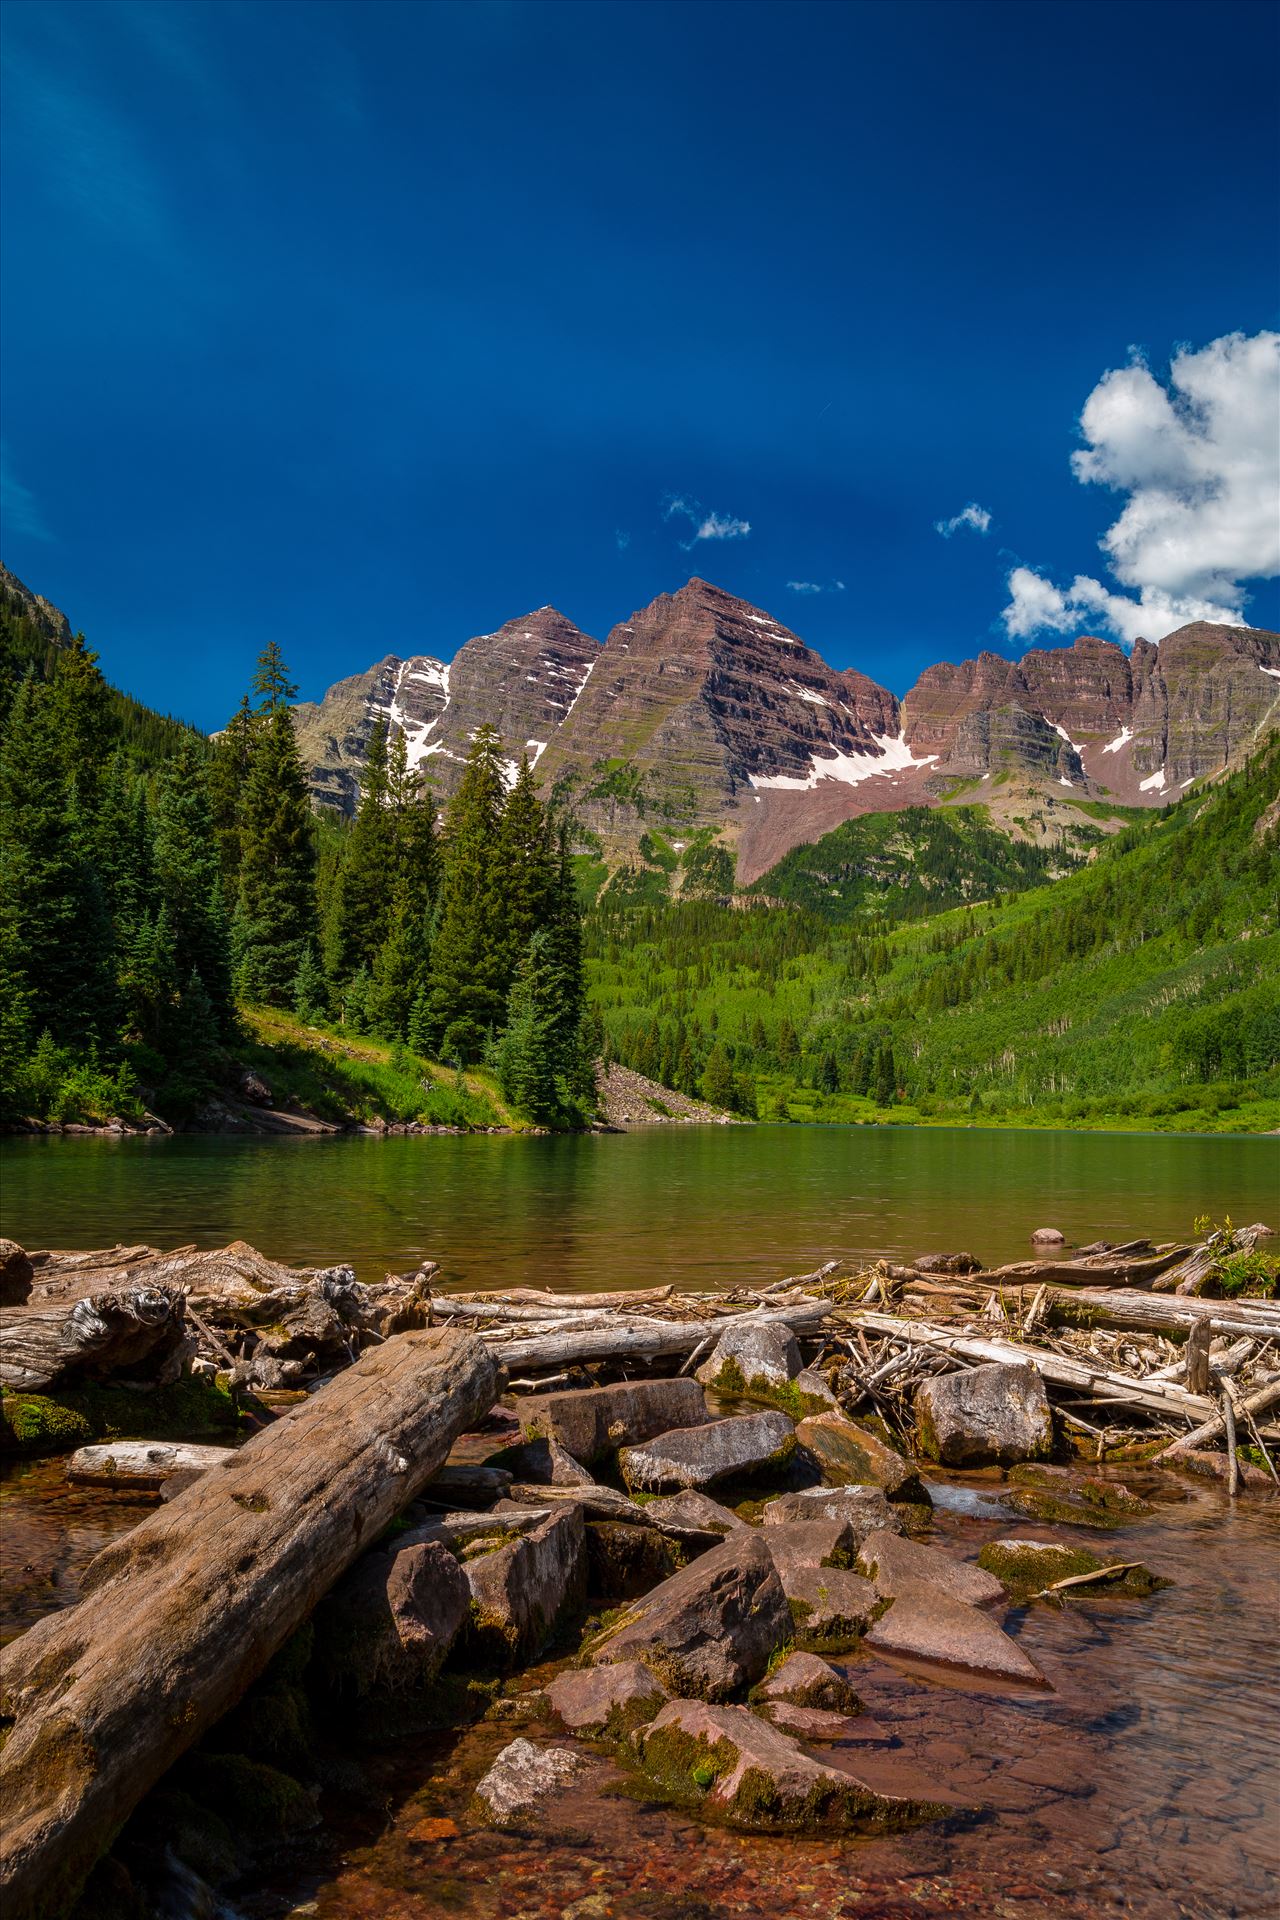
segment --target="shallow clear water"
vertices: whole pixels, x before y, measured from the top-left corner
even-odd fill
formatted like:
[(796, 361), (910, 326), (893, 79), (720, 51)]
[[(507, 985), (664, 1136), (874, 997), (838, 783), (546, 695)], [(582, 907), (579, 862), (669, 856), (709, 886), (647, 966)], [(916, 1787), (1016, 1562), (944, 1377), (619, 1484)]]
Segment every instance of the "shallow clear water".
[(667, 1282), (695, 1288), (807, 1270), (830, 1258), (967, 1248), (987, 1263), (1027, 1256), (1034, 1228), (1055, 1225), (1072, 1241), (1182, 1238), (1198, 1213), (1280, 1223), (1280, 1141), (1274, 1139), (951, 1129), (673, 1127), (572, 1138), (450, 1137), (303, 1140), (32, 1138), (6, 1140), (0, 1150), (0, 1231), (28, 1246), (94, 1246), (123, 1242), (218, 1245), (242, 1237), (278, 1258), (319, 1263), (351, 1262), (365, 1280), (436, 1258), (450, 1282), (599, 1288)]

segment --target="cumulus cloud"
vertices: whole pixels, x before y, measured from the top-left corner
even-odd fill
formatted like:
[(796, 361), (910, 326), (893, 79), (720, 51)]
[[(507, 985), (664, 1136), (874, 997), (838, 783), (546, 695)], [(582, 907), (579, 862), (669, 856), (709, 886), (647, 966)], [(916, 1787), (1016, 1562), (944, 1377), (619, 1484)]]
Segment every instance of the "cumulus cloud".
[(802, 596), (819, 595), (825, 593), (839, 593), (845, 591), (845, 583), (841, 580), (834, 580), (826, 584), (817, 582), (801, 580), (790, 580), (786, 583), (789, 591)]
[(750, 522), (735, 516), (704, 510), (700, 504), (680, 496), (669, 496), (665, 504), (663, 517), (666, 521), (679, 517), (687, 520), (693, 530), (690, 538), (680, 542), (682, 549), (688, 551), (699, 542), (713, 540), (733, 540), (748, 537), (751, 531)]
[(1252, 336), (1228, 334), (1197, 350), (1182, 348), (1172, 359), (1167, 384), (1158, 380), (1140, 356), (1104, 375), (1087, 399), (1080, 419), (1084, 444), (1072, 457), (1072, 471), (1082, 484), (1100, 484), (1129, 497), (1099, 543), (1116, 580), (1130, 592), (1118, 593), (1090, 575), (1079, 575), (1064, 589), (1028, 567), (1015, 567), (1009, 577), (1010, 601), (1001, 615), (1010, 638), (1031, 639), (1040, 631), (1065, 632), (1092, 616), (1127, 644), (1140, 635), (1155, 640), (1193, 619), (1244, 625), (1248, 582), (1280, 574), (1280, 332), (1264, 331)]
[(981, 534), (985, 534), (989, 529), (992, 517), (990, 512), (975, 502), (970, 502), (957, 514), (946, 520), (939, 520), (934, 523), (935, 529), (942, 537), (949, 539), (959, 530), (968, 527)]

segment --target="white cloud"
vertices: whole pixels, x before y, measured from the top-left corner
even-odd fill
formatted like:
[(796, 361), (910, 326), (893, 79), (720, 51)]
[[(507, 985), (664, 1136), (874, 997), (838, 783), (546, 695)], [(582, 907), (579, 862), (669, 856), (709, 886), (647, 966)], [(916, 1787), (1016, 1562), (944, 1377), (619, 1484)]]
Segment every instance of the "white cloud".
[(51, 541), (54, 537), (44, 520), (39, 506), (32, 492), (18, 480), (11, 467), (7, 450), (0, 447), (0, 521), (8, 533), (42, 541)]
[(1195, 351), (1184, 347), (1172, 358), (1167, 385), (1159, 382), (1136, 353), (1127, 367), (1106, 372), (1086, 401), (1080, 423), (1086, 444), (1072, 456), (1072, 471), (1083, 484), (1100, 484), (1129, 495), (1119, 517), (1099, 541), (1116, 579), (1131, 592), (1117, 593), (1089, 575), (1078, 575), (1065, 590), (1024, 566), (1009, 574), (1010, 601), (1001, 615), (1010, 637), (1028, 639), (1042, 631), (1066, 632), (1091, 615), (1127, 644), (1140, 635), (1156, 640), (1193, 619), (1243, 625), (1247, 582), (1280, 574), (1280, 333), (1263, 331), (1253, 336), (1228, 334)]
[(615, 544), (619, 552), (626, 551), (632, 541), (630, 531), (615, 529)]
[(789, 590), (797, 595), (806, 596), (819, 595), (825, 593), (839, 593), (845, 591), (845, 583), (841, 580), (834, 580), (826, 584), (802, 580), (790, 580), (786, 583)]
[(962, 528), (969, 527), (981, 534), (986, 534), (989, 529), (992, 517), (990, 512), (975, 502), (970, 502), (957, 514), (946, 520), (939, 520), (934, 523), (935, 529), (942, 537), (949, 539)]
[(689, 501), (681, 496), (669, 496), (665, 504), (663, 516), (666, 521), (676, 517), (686, 518), (694, 529), (690, 538), (680, 543), (683, 550), (688, 551), (702, 540), (733, 540), (748, 537), (751, 531), (751, 522), (737, 517), (704, 510), (699, 503)]

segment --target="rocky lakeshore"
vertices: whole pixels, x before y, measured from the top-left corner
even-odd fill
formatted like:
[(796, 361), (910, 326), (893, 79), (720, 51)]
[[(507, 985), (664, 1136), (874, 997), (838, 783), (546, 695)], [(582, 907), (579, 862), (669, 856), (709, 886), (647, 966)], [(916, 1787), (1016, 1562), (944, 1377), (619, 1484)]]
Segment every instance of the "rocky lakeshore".
[[(1272, 1514), (1277, 1305), (1267, 1298), (1220, 1297), (1225, 1264), (1242, 1252), (1267, 1263), (1263, 1229), (1246, 1244), (1065, 1250), (989, 1273), (961, 1254), (850, 1274), (832, 1266), (764, 1289), (687, 1293), (440, 1295), (432, 1266), (362, 1289), (342, 1270), (287, 1270), (248, 1249), (30, 1256), (6, 1246), (0, 1356), (9, 1446), (40, 1427), (31, 1406), (96, 1405), (102, 1427), (66, 1462), (73, 1483), (153, 1504), (78, 1577), (79, 1602), (38, 1622), (4, 1650), (3, 1877), (10, 1913), (281, 1912), (280, 1861), (328, 1858), (335, 1798), (372, 1820), (380, 1783), (415, 1750), (453, 1757), (392, 1833), (407, 1914), (456, 1907), (444, 1856), (514, 1862), (539, 1845), (591, 1854), (592, 1837), (646, 1809), (668, 1835), (698, 1836), (703, 1866), (768, 1835), (812, 1870), (836, 1848), (928, 1846), (1000, 1818), (1003, 1792), (943, 1741), (915, 1751), (892, 1689), (905, 1686), (981, 1721), (1034, 1789), (1038, 1721), (1079, 1694), (1090, 1633), (1122, 1638), (1174, 1601), (1185, 1570), (1134, 1545), (1198, 1467), (1201, 1498)], [(119, 1395), (140, 1406), (203, 1378), (248, 1442), (195, 1448), (143, 1419), (137, 1439), (120, 1425)], [(732, 1906), (627, 1906), (603, 1891), (596, 1905), (495, 1904), (475, 1912), (716, 1913)], [(115, 1640), (147, 1654), (83, 1661)]]

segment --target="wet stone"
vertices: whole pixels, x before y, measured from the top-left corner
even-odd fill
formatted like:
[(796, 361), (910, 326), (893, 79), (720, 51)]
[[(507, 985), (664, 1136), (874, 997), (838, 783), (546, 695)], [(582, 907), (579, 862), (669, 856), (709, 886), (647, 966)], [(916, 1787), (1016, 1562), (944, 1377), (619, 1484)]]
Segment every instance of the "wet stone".
[(1141, 1564), (1128, 1564), (1122, 1551), (1102, 1558), (1085, 1549), (1051, 1541), (1007, 1539), (987, 1543), (979, 1555), (979, 1566), (1021, 1601), (1038, 1594), (1062, 1580), (1088, 1574), (1098, 1574), (1113, 1566), (1118, 1571), (1066, 1592), (1064, 1597), (1085, 1600), (1123, 1594), (1130, 1597), (1144, 1597), (1170, 1584)]
[(619, 1457), (620, 1470), (629, 1488), (663, 1492), (680, 1488), (702, 1488), (726, 1480), (744, 1478), (767, 1467), (782, 1464), (794, 1448), (794, 1423), (782, 1412), (770, 1411), (739, 1416), (662, 1435), (648, 1442), (624, 1449)]
[(506, 1449), (490, 1457), (487, 1466), (505, 1471), (509, 1486), (512, 1480), (522, 1484), (564, 1486), (594, 1486), (593, 1475), (583, 1466), (554, 1438), (540, 1437)]
[(993, 1679), (1046, 1687), (1050, 1684), (1039, 1668), (986, 1613), (953, 1598), (939, 1587), (920, 1582), (913, 1586), (904, 1582), (886, 1611), (867, 1632), (864, 1643), (870, 1648)]
[(938, 1549), (889, 1533), (873, 1533), (864, 1540), (858, 1555), (858, 1569), (870, 1577), (881, 1597), (893, 1598), (902, 1588), (920, 1582), (937, 1587), (958, 1601), (971, 1605), (981, 1605), (1004, 1598), (1001, 1582), (979, 1566), (957, 1560)]
[(585, 1532), (581, 1510), (572, 1505), (521, 1536), (467, 1561), (464, 1568), (470, 1591), (472, 1634), (489, 1655), (502, 1659), (532, 1656), (545, 1644), (562, 1614), (583, 1602), (586, 1584)]
[(818, 1488), (779, 1495), (765, 1506), (762, 1517), (765, 1528), (801, 1521), (835, 1519), (849, 1526), (856, 1546), (873, 1531), (901, 1532), (905, 1531), (903, 1517), (894, 1510), (879, 1489), (862, 1486), (847, 1486), (836, 1488)]
[(790, 1654), (760, 1686), (753, 1697), (772, 1703), (784, 1702), (798, 1707), (815, 1708), (847, 1716), (861, 1711), (861, 1701), (842, 1673), (813, 1653), (801, 1651)]
[(671, 1696), (657, 1675), (640, 1661), (628, 1662), (570, 1670), (559, 1675), (547, 1689), (547, 1696), (556, 1714), (570, 1731), (590, 1736), (601, 1735), (619, 1737), (652, 1720)]
[(793, 1638), (798, 1649), (839, 1652), (852, 1648), (874, 1619), (881, 1603), (873, 1584), (858, 1574), (838, 1568), (793, 1565), (778, 1569), (793, 1620)]
[(640, 1597), (684, 1566), (689, 1553), (681, 1541), (651, 1527), (611, 1521), (587, 1522), (588, 1590), (593, 1597), (610, 1600), (627, 1600)]
[(471, 1592), (466, 1575), (444, 1542), (409, 1544), (394, 1552), (368, 1554), (327, 1596), (315, 1613), (316, 1667), (330, 1685), (362, 1696), (402, 1692), (427, 1685), (435, 1676), (468, 1616)]
[(710, 1357), (698, 1368), (695, 1378), (725, 1393), (775, 1389), (785, 1386), (800, 1373), (802, 1365), (799, 1347), (789, 1328), (779, 1323), (743, 1318), (721, 1335)]
[(928, 1504), (929, 1497), (914, 1467), (874, 1434), (834, 1411), (802, 1419), (796, 1430), (797, 1441), (820, 1463), (825, 1481), (835, 1486), (864, 1485), (879, 1487), (888, 1498)]
[(561, 1791), (587, 1763), (585, 1757), (567, 1748), (540, 1748), (522, 1737), (505, 1748), (476, 1787), (475, 1794), (482, 1817), (501, 1827), (521, 1825), (541, 1804)]
[(709, 1496), (692, 1489), (685, 1489), (676, 1494), (650, 1500), (642, 1507), (645, 1522), (695, 1547), (713, 1545), (728, 1534), (747, 1525), (738, 1515)]

